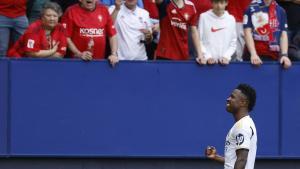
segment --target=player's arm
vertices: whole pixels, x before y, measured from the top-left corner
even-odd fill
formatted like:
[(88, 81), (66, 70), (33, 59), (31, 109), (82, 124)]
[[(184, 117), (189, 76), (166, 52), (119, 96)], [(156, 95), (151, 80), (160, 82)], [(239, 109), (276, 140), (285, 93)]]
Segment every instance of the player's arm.
[(245, 169), (245, 168), (247, 161), (248, 154), (249, 150), (247, 149), (238, 149), (237, 151), (236, 149), (236, 154), (237, 158), (234, 166), (234, 169)]
[(226, 162), (225, 161), (224, 157), (217, 154), (216, 148), (212, 146), (208, 146), (205, 151), (205, 153), (206, 157), (215, 161), (222, 163)]

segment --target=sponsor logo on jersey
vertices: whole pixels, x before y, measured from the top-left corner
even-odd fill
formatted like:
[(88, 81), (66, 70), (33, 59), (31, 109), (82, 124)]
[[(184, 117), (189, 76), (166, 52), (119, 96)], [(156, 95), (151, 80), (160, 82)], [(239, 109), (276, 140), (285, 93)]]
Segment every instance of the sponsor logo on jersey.
[(238, 146), (243, 144), (244, 142), (244, 138), (243, 134), (239, 133), (236, 137), (236, 143), (237, 141), (236, 145)]
[(28, 39), (27, 44), (27, 48), (33, 49), (34, 48), (34, 44), (36, 42), (32, 39)]
[(230, 146), (230, 142), (227, 140), (226, 139), (225, 146), (225, 153), (227, 151), (229, 146)]
[(102, 28), (80, 28), (80, 36), (95, 37), (100, 37), (104, 36), (104, 29)]
[(187, 30), (187, 26), (186, 23), (180, 22), (178, 22), (171, 20), (171, 25), (178, 28), (185, 30)]

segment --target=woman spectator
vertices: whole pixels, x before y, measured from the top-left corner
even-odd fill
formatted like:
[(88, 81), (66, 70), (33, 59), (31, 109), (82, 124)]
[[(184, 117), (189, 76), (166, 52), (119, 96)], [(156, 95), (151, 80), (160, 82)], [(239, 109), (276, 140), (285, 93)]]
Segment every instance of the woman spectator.
[(62, 11), (60, 7), (57, 3), (47, 2), (43, 7), (40, 20), (38, 20), (31, 24), (24, 34), (9, 51), (8, 54), (11, 57), (21, 57), (25, 56), (30, 57), (46, 58), (51, 57), (60, 58), (64, 56), (66, 51), (67, 42), (66, 41), (65, 30), (62, 25), (58, 23), (59, 18), (62, 14)]

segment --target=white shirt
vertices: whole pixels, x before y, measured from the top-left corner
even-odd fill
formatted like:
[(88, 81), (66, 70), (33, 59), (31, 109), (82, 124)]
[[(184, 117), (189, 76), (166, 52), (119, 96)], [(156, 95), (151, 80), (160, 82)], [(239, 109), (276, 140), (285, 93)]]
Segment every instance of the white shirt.
[(234, 17), (227, 12), (227, 11), (220, 17), (214, 14), (212, 10), (202, 13), (199, 18), (199, 24), (198, 28), (200, 39), (200, 43), (201, 43), (205, 59), (213, 58), (216, 59), (223, 57), (227, 58), (230, 61), (233, 54), (235, 53), (237, 44), (236, 23)]
[(254, 167), (255, 160), (257, 147), (257, 134), (255, 125), (251, 117), (249, 116), (245, 116), (237, 122), (236, 122), (227, 135), (225, 145), (225, 151), (224, 149), (225, 157), (225, 161), (224, 168), (227, 169), (233, 169), (237, 158), (236, 154), (236, 150), (241, 149), (247, 149), (249, 150), (245, 169), (253, 169)]
[[(144, 43), (139, 42), (145, 39), (144, 35), (141, 31), (141, 29), (147, 29), (151, 30), (151, 24), (149, 14), (150, 13), (145, 10), (136, 6), (136, 9), (133, 11), (129, 9), (123, 4), (120, 9), (117, 16), (115, 21), (115, 25), (117, 32), (118, 47), (117, 54), (119, 59), (122, 60), (147, 60), (147, 56), (145, 47)], [(114, 11), (115, 7), (116, 6), (111, 6), (109, 9), (110, 14)]]

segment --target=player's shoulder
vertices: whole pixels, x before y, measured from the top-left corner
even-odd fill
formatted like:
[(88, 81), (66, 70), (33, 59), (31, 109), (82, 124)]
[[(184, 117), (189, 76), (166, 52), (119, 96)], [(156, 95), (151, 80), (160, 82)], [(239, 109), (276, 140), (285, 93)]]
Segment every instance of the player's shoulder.
[(254, 126), (254, 123), (251, 117), (249, 116), (247, 116), (241, 119), (235, 124), (235, 128), (238, 130), (248, 130), (249, 128)]

